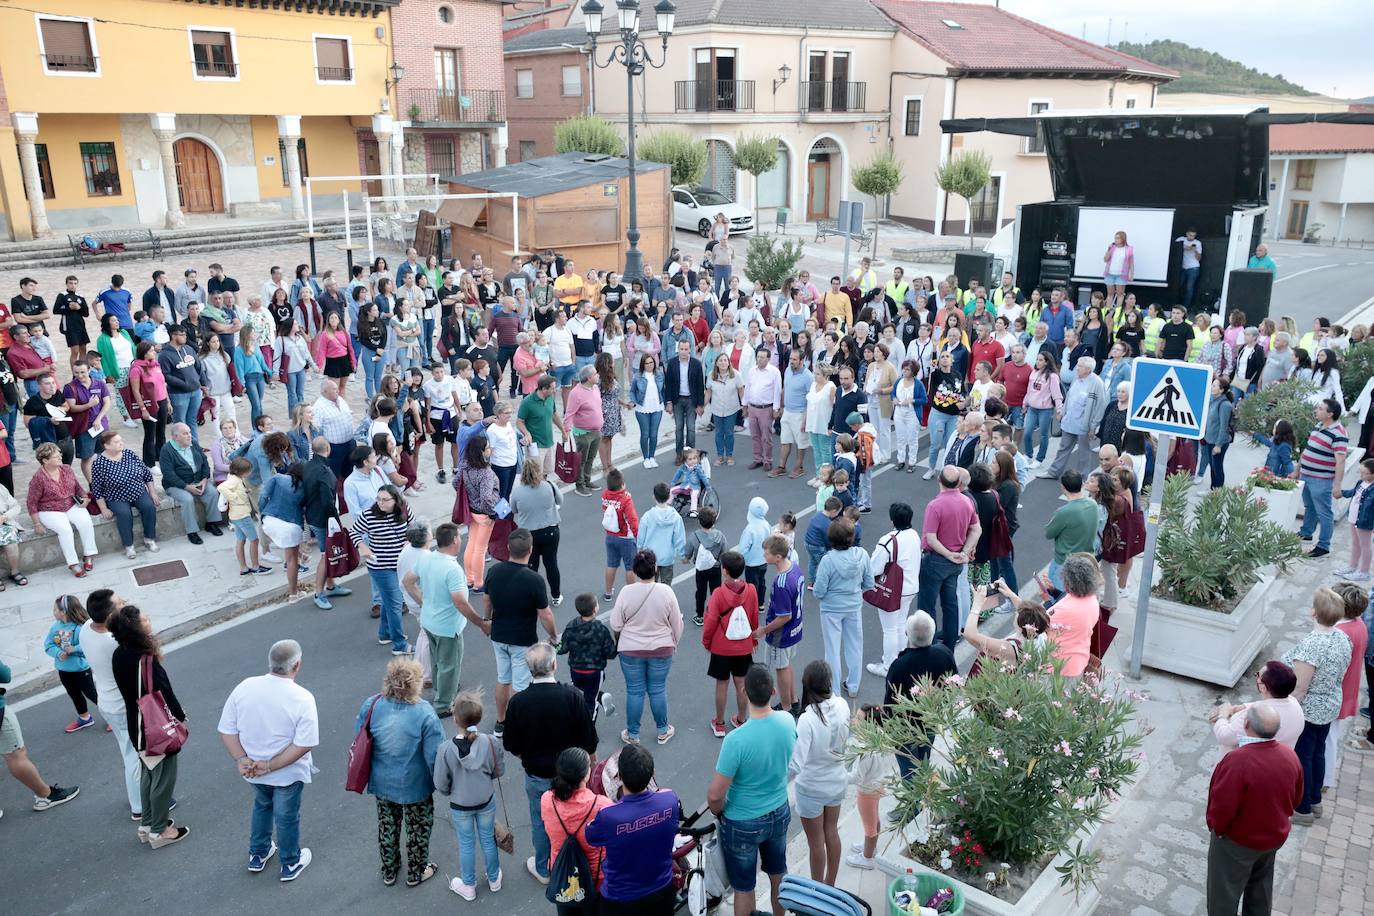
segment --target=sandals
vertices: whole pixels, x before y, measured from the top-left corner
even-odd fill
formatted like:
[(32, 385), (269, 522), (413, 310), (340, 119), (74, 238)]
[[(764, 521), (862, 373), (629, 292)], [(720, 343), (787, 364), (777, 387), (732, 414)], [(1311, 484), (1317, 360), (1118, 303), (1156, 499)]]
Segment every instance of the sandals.
[(8, 580), (21, 587), (28, 585), (28, 578), (20, 574), (12, 573), (8, 576)]
[(407, 887), (415, 887), (433, 877), (437, 871), (437, 865), (431, 862), (427, 864), (420, 878), (413, 881), (408, 879), (406, 883)]
[(75, 578), (84, 578), (87, 574), (86, 569), (80, 564), (69, 564), (69, 569)]

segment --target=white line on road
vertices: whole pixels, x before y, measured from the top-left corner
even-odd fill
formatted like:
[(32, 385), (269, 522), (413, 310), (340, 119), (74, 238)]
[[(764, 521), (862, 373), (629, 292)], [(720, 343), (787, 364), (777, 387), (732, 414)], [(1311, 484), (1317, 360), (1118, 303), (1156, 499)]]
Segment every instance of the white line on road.
[(1336, 267), (1341, 266), (1337, 264), (1327, 264), (1310, 268), (1286, 275), (1275, 280), (1275, 284), (1279, 283), (1313, 272)]
[(1374, 307), (1374, 297), (1371, 297), (1362, 303), (1354, 308), (1333, 323), (1335, 323), (1347, 328), (1362, 322), (1355, 320), (1361, 317), (1363, 313)]

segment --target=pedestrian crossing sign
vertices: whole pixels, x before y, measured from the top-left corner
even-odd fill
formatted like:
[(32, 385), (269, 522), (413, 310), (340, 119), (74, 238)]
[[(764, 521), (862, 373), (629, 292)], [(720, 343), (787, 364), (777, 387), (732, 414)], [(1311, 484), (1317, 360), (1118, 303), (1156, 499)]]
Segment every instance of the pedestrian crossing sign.
[(1212, 365), (1141, 357), (1134, 361), (1127, 420), (1127, 428), (1194, 439), (1201, 439), (1205, 424), (1212, 376)]

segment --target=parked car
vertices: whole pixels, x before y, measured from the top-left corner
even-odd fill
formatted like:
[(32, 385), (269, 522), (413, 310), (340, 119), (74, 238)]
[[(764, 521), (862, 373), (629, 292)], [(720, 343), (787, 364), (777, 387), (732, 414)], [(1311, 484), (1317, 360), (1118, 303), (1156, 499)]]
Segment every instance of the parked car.
[(753, 231), (753, 214), (750, 209), (733, 201), (717, 190), (704, 187), (689, 188), (684, 186), (673, 187), (674, 224), (677, 228), (695, 231), (705, 238), (710, 238), (710, 229), (716, 214), (724, 212), (732, 233)]

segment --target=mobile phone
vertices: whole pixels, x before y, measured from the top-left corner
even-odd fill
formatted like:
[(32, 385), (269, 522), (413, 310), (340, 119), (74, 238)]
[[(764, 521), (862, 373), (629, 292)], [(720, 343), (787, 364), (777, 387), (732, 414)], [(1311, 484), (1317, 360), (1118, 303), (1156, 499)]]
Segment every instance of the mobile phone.
[(996, 595), (998, 591), (996, 584), (990, 584), (986, 586), (985, 595), (990, 596)]

